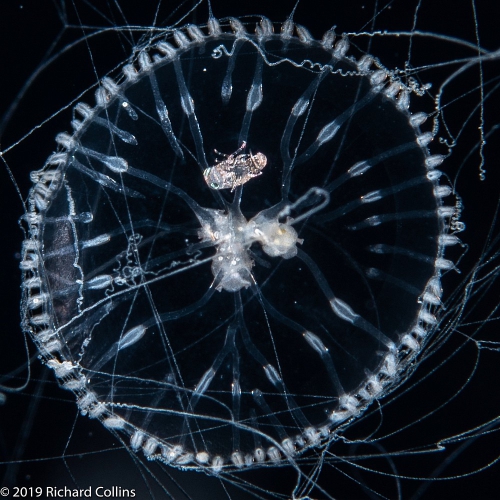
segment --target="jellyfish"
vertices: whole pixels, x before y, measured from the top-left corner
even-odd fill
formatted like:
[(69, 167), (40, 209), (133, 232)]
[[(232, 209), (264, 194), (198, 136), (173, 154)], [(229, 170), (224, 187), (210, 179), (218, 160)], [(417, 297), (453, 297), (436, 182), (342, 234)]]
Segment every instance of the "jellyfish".
[[(315, 37), (291, 15), (278, 25), (261, 16), (253, 18), (217, 17), (210, 11), (206, 21), (151, 30), (135, 44), (126, 62), (96, 81), (94, 101), (77, 99), (72, 106), (71, 127), (56, 134), (57, 150), (30, 176), (33, 183), (22, 222), (26, 235), (21, 252), (23, 329), (33, 338), (40, 356), (61, 387), (73, 394), (79, 415), (98, 421), (139, 461), (169, 470), (195, 471), (242, 488), (251, 476), (287, 468), (298, 478), (290, 488), (295, 499), (336, 494), (317, 480), (325, 463), (335, 468), (337, 448), (369, 446), (370, 436), (350, 437), (371, 420), (383, 419), (379, 406), (403, 393), (406, 380), (454, 330), (459, 304), (450, 307), (446, 285), (460, 270), (460, 260), (466, 252), (461, 196), (445, 166), (452, 146), (439, 143), (439, 120), (418, 106), (431, 87), (399, 69), (388, 69), (373, 51), (356, 46), (356, 38), (329, 29)], [(435, 110), (444, 109), (437, 94)]]

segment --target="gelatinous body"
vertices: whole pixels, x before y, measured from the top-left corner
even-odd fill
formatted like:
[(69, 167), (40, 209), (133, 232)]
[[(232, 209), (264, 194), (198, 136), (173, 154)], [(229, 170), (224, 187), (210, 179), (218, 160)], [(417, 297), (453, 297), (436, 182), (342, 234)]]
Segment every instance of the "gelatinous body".
[[(347, 38), (335, 39), (332, 31), (316, 42), (302, 26), (276, 36), (265, 18), (250, 35), (236, 19), (222, 26), (212, 17), (205, 32), (192, 26), (158, 36), (125, 67), (119, 80), (103, 79), (96, 93), (96, 105), (76, 104), (72, 132), (57, 135), (59, 149), (33, 177), (26, 222), (29, 236), (23, 246), (25, 326), (62, 385), (76, 394), (79, 409), (112, 430), (125, 433), (132, 449), (181, 468), (201, 468), (214, 472), (291, 461), (306, 450), (336, 439), (338, 428), (398, 385), (436, 323), (441, 304), (441, 272), (454, 266), (444, 255), (444, 248), (460, 241), (448, 229), (456, 210), (442, 203), (452, 188), (440, 181), (443, 156), (430, 154), (427, 147), (433, 135), (420, 129), (427, 116), (408, 111), (410, 89), (369, 57), (349, 58)], [(219, 162), (212, 152), (236, 150)], [(247, 143), (258, 153), (241, 154)]]

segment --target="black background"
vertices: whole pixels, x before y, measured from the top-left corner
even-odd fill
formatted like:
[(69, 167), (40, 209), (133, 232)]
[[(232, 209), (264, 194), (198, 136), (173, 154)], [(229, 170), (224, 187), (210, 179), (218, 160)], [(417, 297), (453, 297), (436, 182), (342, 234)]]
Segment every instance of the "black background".
[[(0, 476), (6, 486), (62, 486), (114, 485), (136, 489), (139, 498), (161, 497), (186, 498), (176, 482), (189, 492), (187, 497), (209, 499), (227, 498), (219, 481), (200, 474), (182, 473), (150, 465), (145, 469), (98, 423), (79, 417), (71, 394), (59, 390), (51, 374), (42, 369), (31, 341), (27, 339), (28, 356), (19, 323), (19, 253), (23, 235), (16, 222), (25, 209), (16, 188), (25, 200), (30, 186), (29, 172), (42, 167), (45, 158), (55, 149), (55, 133), (68, 129), (72, 111), (63, 107), (96, 82), (95, 68), (99, 77), (130, 54), (130, 41), (125, 35), (120, 48), (111, 50), (104, 38), (87, 37), (88, 43), (71, 44), (80, 37), (92, 33), (92, 24), (104, 27), (124, 25), (111, 2), (30, 0), (24, 2), (9, 0), (0, 2), (0, 117), (0, 146), (8, 166), (0, 165), (1, 207), (1, 289), (0, 374), (10, 374), (0, 382), (10, 387), (21, 386), (27, 378), (26, 369), (11, 373), (33, 356), (31, 378), (25, 390), (5, 393), (7, 400), (0, 408)], [(414, 380), (421, 380), (444, 360), (443, 368), (383, 409), (384, 429), (395, 430), (413, 421), (414, 425), (377, 445), (334, 445), (331, 451), (340, 456), (376, 455), (376, 459), (354, 461), (364, 467), (414, 478), (400, 480), (401, 498), (498, 498), (498, 463), (477, 474), (468, 475), (498, 458), (499, 442), (494, 422), (484, 437), (446, 445), (442, 452), (379, 458), (386, 451), (404, 450), (470, 429), (500, 414), (498, 352), (482, 349), (474, 372), (478, 352), (472, 343), (448, 360), (475, 325), (462, 327), (437, 354), (421, 364)], [(447, 119), (455, 136), (462, 129), (454, 153), (444, 168), (453, 178), (458, 171), (457, 189), (466, 204), (463, 217), (468, 227), (462, 238), (471, 248), (459, 267), (466, 273), (481, 254), (499, 198), (498, 143), (494, 110), (499, 108), (498, 91), (488, 98), (484, 106), (485, 132), (492, 131), (485, 149), (487, 181), (479, 182), (478, 170), (479, 112), (467, 117), (479, 100), (477, 69), (461, 76), (449, 87), (450, 95), (463, 96), (459, 104), (450, 107)], [(373, 1), (301, 1), (293, 19), (309, 28), (316, 38), (333, 25), (337, 25), (337, 33), (379, 30), (411, 30), (418, 1), (371, 2)], [(491, 50), (500, 48), (500, 35), (493, 23), (495, 0), (477, 2), (477, 34), (471, 1), (423, 1), (416, 15), (418, 30), (459, 37), (474, 43), (478, 33), (482, 47)], [(341, 463), (325, 467), (319, 482), (334, 498), (382, 498), (398, 498), (396, 480)], [(263, 14), (275, 21), (284, 21), (295, 2), (246, 2), (214, 1), (213, 7), (216, 17)], [(412, 63), (441, 62), (474, 55), (471, 50), (427, 36), (429, 43), (417, 43), (412, 50)], [(392, 36), (374, 42), (373, 51), (389, 69), (405, 60), (408, 46)], [(122, 1), (118, 3), (129, 23), (137, 26), (152, 25), (157, 2)], [(473, 298), (468, 305), (476, 307), (469, 320), (479, 321), (487, 317), (498, 301), (498, 284), (483, 299)], [(168, 25), (180, 19), (193, 3), (161, 2), (157, 17)], [(272, 471), (252, 474), (252, 482), (276, 491), (290, 478), (283, 472)], [(451, 74), (459, 66), (448, 66), (419, 74), (425, 82)], [(477, 338), (497, 340), (498, 322), (484, 324)], [(369, 419), (354, 428), (351, 437), (366, 437), (377, 425)], [(432, 416), (417, 424), (414, 420), (448, 400), (465, 384), (466, 388)], [(202, 4), (185, 21), (203, 23), (207, 17), (207, 4)], [(498, 76), (499, 62), (484, 63), (485, 80)], [(434, 476), (467, 475), (464, 477), (428, 483), (423, 479)], [(55, 54), (57, 58), (30, 80), (40, 63)], [(451, 276), (445, 283), (450, 290), (459, 284), (460, 276)], [(250, 497), (233, 488), (228, 494), (234, 499)], [(63, 17), (76, 28), (63, 29)], [(41, 127), (24, 139), (25, 134), (41, 123)], [(314, 491), (313, 498), (326, 498), (322, 492)], [(89, 48), (95, 60), (89, 61)]]

